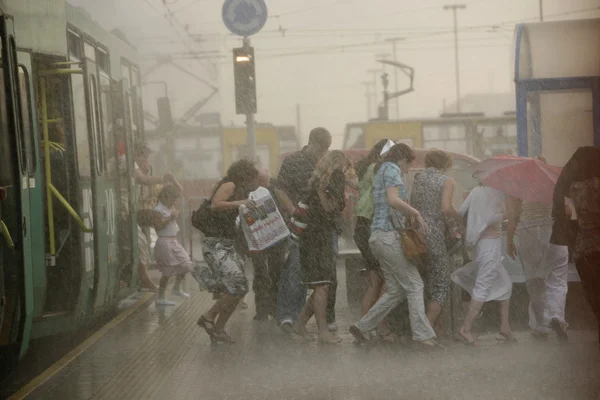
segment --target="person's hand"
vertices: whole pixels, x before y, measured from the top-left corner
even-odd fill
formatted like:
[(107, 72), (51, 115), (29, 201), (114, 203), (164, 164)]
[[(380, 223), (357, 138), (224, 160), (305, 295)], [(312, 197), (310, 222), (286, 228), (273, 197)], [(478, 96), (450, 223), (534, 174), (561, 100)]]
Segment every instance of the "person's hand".
[(427, 233), (428, 232), (428, 228), (427, 224), (420, 213), (418, 213), (414, 218), (417, 223), (419, 227), (423, 232), (423, 233)]
[(256, 208), (256, 203), (253, 201), (255, 200), (247, 199), (241, 201), (241, 205), (245, 206), (251, 210), (255, 210)]
[(514, 260), (516, 260), (517, 252), (514, 242), (511, 241), (507, 243), (507, 253), (510, 258)]
[(174, 174), (170, 171), (169, 171), (164, 175), (163, 180), (165, 182), (170, 182), (175, 183), (176, 181)]

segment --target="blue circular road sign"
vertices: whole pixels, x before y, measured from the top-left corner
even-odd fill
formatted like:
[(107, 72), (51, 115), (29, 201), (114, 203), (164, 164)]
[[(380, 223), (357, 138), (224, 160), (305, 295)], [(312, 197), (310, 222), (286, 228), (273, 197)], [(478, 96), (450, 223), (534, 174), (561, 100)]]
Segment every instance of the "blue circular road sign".
[(253, 35), (257, 33), (262, 29), (266, 22), (268, 17), (267, 8), (264, 0), (226, 0), (222, 9), (222, 17), (226, 26), (233, 34), (245, 37)]

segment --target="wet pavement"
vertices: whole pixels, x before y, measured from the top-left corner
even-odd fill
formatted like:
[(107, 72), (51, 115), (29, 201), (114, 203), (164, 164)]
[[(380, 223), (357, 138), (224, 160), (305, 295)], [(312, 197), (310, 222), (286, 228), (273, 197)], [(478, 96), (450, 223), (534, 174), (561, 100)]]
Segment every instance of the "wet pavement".
[[(153, 302), (114, 328), (30, 395), (29, 399), (332, 399), (600, 399), (600, 352), (593, 332), (571, 332), (571, 344), (559, 345), (552, 339), (546, 343), (533, 343), (526, 332), (518, 333), (519, 343), (512, 345), (498, 344), (492, 334), (481, 337), (479, 347), (473, 348), (447, 341), (446, 348), (435, 352), (423, 352), (412, 346), (383, 346), (355, 347), (346, 328), (355, 320), (347, 306), (343, 268), (338, 268), (340, 284), (338, 290), (338, 323), (343, 343), (335, 346), (289, 340), (272, 322), (253, 322), (254, 310), (251, 293), (246, 299), (250, 309), (236, 311), (227, 330), (238, 342), (233, 345), (211, 345), (208, 336), (196, 326), (197, 317), (212, 305), (212, 295), (195, 292), (191, 299), (178, 302), (178, 306), (169, 309), (155, 307)], [(195, 288), (193, 281), (188, 280), (188, 289)], [(316, 331), (314, 324), (308, 328)]]

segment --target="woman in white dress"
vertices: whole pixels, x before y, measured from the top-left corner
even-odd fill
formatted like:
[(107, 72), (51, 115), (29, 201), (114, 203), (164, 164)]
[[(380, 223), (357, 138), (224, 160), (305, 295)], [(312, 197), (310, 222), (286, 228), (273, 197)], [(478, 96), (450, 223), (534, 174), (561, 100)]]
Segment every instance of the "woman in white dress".
[(500, 335), (507, 341), (515, 341), (509, 322), (509, 308), (512, 289), (512, 282), (501, 262), (502, 258), (501, 248), (502, 222), (504, 218), (505, 202), (505, 197), (504, 193), (480, 184), (469, 195), (459, 210), (459, 214), (463, 216), (468, 213), (467, 223), (466, 240), (467, 247), (474, 248), (474, 261), (469, 263), (452, 274), (452, 280), (463, 288), (471, 295), (471, 299), (465, 320), (458, 332), (457, 339), (468, 345), (475, 345), (475, 339), (472, 333), (472, 326), (474, 321), (479, 314), (484, 303), (490, 301), (500, 301)]

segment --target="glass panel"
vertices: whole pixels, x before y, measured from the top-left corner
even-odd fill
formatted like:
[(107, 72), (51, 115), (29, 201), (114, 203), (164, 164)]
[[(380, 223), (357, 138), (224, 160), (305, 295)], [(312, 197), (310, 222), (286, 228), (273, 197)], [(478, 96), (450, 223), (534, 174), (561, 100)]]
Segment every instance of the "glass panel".
[[(0, 186), (9, 186), (13, 184), (14, 175), (14, 169), (15, 165), (13, 163), (14, 155), (13, 146), (10, 139), (10, 132), (8, 124), (8, 117), (5, 91), (0, 89)], [(4, 88), (4, 78), (3, 69), (0, 67), (0, 87)]]
[(85, 57), (90, 60), (95, 62), (96, 60), (96, 50), (94, 46), (93, 45), (86, 42), (84, 44), (84, 49)]
[(34, 145), (34, 139), (32, 125), (32, 118), (30, 104), (30, 84), (29, 75), (24, 66), (19, 66), (19, 90), (22, 119), (22, 129), (25, 148), (27, 155), (27, 169), (30, 176), (34, 175), (36, 169)]
[(94, 152), (96, 163), (96, 168), (98, 173), (101, 174), (104, 172), (104, 158), (102, 141), (103, 136), (99, 133), (101, 132), (100, 125), (100, 119), (98, 103), (98, 95), (97, 84), (95, 75), (89, 75), (90, 94), (91, 98), (90, 101), (91, 117), (93, 126), (92, 127), (92, 137), (94, 148)]
[(543, 92), (539, 94), (541, 115), (540, 124), (542, 154), (546, 157), (550, 164), (561, 166), (567, 162), (579, 146), (594, 146), (593, 135), (593, 100), (591, 91), (562, 91), (560, 92)]
[(117, 177), (117, 148), (112, 116), (111, 90), (110, 79), (106, 74), (102, 73), (100, 75), (100, 94), (101, 120), (102, 143), (104, 150), (104, 156), (106, 165), (111, 167), (107, 168), (107, 169), (110, 176)]
[[(77, 150), (77, 157), (79, 173), (80, 177), (91, 177), (90, 145), (89, 142), (87, 120), (86, 101), (84, 87), (84, 76), (80, 74), (72, 74), (71, 76), (73, 103), (74, 124)], [(78, 66), (74, 65), (70, 67), (78, 70)], [(70, 59), (74, 62), (74, 56)]]
[(364, 131), (363, 127), (359, 126), (351, 126), (347, 128), (345, 141), (344, 146), (345, 149), (352, 148), (365, 148), (364, 135)]

